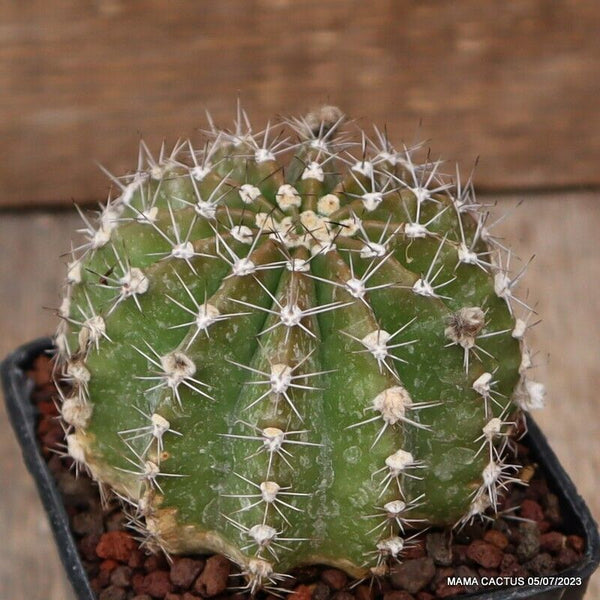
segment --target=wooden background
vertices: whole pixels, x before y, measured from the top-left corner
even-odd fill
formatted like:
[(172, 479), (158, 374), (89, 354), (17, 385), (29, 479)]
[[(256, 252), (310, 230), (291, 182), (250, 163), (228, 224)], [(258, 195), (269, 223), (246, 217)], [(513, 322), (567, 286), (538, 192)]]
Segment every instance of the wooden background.
[[(600, 469), (600, 319), (600, 204), (600, 4), (595, 0), (419, 0), (45, 0), (1, 0), (0, 9), (0, 357), (30, 338), (51, 333), (57, 322), (43, 306), (57, 306), (63, 266), (57, 255), (68, 249), (69, 237), (78, 222), (69, 206), (72, 200), (91, 203), (104, 199), (108, 184), (93, 162), (97, 159), (118, 174), (133, 168), (140, 133), (153, 148), (204, 125), (203, 110), (209, 108), (221, 124), (231, 122), (237, 94), (259, 125), (274, 114), (298, 114), (324, 101), (340, 104), (352, 117), (388, 125), (393, 139), (413, 140), (418, 130), (422, 137), (433, 136), (433, 152), (469, 165), (481, 154), (476, 181), (489, 200), (498, 200), (500, 214), (522, 198), (524, 203), (503, 228), (523, 259), (537, 253), (525, 281), (544, 321), (532, 331), (539, 379), (548, 384), (549, 408), (536, 417), (598, 519), (600, 515), (598, 484)], [(0, 404), (0, 599), (65, 600), (72, 598), (60, 566), (45, 517)], [(600, 576), (594, 577), (588, 599), (600, 598)]]
[(470, 164), (478, 154), (482, 156), (478, 177), (481, 189), (501, 189), (587, 187), (600, 185), (600, 110), (600, 8), (595, 0), (238, 0), (3, 0), (0, 4), (0, 206), (46, 205), (95, 200), (106, 185), (93, 159), (120, 174), (134, 166), (136, 142), (140, 133), (155, 147), (164, 137), (188, 136), (204, 123), (204, 109), (208, 107), (219, 121), (229, 122), (238, 92), (251, 114), (259, 123), (277, 113), (300, 113), (323, 101), (339, 104), (349, 115), (388, 124), (394, 137), (412, 140), (421, 119), (423, 137), (434, 136), (436, 152)]

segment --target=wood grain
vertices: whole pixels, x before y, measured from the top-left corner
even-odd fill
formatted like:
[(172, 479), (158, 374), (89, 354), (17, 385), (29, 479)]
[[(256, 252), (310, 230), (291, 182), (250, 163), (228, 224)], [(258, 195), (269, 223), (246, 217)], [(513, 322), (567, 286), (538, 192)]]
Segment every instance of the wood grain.
[[(567, 194), (551, 196), (530, 196), (499, 231), (525, 260), (536, 253), (521, 290), (532, 289), (531, 298), (544, 321), (530, 331), (537, 367), (536, 377), (548, 384), (549, 408), (535, 415), (559, 457), (589, 504), (596, 518), (600, 520), (600, 496), (598, 492), (598, 474), (600, 470), (600, 404), (597, 391), (600, 387), (600, 296), (597, 291), (600, 278), (600, 198), (587, 194)], [(59, 287), (63, 269), (57, 255), (68, 248), (68, 240), (78, 220), (70, 213), (34, 213), (6, 216), (0, 222), (0, 239), (5, 250), (0, 255), (0, 312), (1, 318), (0, 357), (29, 339), (52, 332), (56, 318), (42, 306), (57, 306)], [(3, 483), (0, 487), (0, 529), (3, 533), (3, 551), (0, 555), (0, 598), (36, 600), (69, 600), (72, 596), (63, 575), (45, 517), (7, 421), (4, 406), (0, 403), (0, 467)], [(498, 197), (498, 215), (514, 206), (518, 198)], [(600, 598), (600, 577), (593, 576), (588, 599)]]
[(134, 167), (138, 135), (143, 134), (155, 149), (165, 136), (171, 142), (203, 125), (203, 108), (208, 107), (221, 122), (229, 124), (238, 92), (258, 124), (277, 113), (300, 114), (319, 102), (338, 103), (352, 117), (372, 119), (380, 125), (387, 123), (395, 137), (412, 141), (423, 118), (419, 138), (434, 134), (434, 153), (470, 164), (477, 155), (483, 156), (478, 173), (479, 186), (491, 189), (600, 185), (600, 111), (596, 108), (600, 89), (600, 6), (596, 0), (488, 0), (420, 0), (302, 0), (183, 0), (167, 3), (157, 0), (5, 0), (0, 6), (0, 206), (18, 206), (93, 201), (102, 196), (108, 185), (92, 161), (98, 160), (119, 174)]

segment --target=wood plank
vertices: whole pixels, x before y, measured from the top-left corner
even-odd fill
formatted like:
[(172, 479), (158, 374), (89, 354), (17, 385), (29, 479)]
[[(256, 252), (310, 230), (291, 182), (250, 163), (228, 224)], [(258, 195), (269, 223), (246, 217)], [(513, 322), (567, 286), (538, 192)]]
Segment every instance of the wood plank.
[[(536, 254), (521, 288), (520, 295), (529, 289), (543, 322), (531, 330), (531, 345), (536, 354), (534, 360), (538, 365), (536, 377), (547, 384), (549, 407), (535, 416), (596, 517), (600, 520), (600, 498), (597, 491), (600, 468), (600, 406), (596, 400), (600, 379), (600, 319), (600, 297), (596, 292), (600, 274), (600, 236), (600, 205), (597, 197), (590, 194), (528, 196), (522, 205), (497, 231), (512, 242), (516, 252), (525, 260)], [(0, 356), (29, 339), (52, 332), (56, 320), (42, 306), (57, 306), (62, 266), (56, 256), (67, 249), (69, 237), (78, 220), (71, 214), (30, 214), (4, 216), (0, 222), (0, 238), (10, 251), (0, 253), (0, 311), (3, 316)], [(10, 484), (0, 486), (0, 529), (3, 533), (6, 552), (0, 554), (0, 597), (36, 600), (62, 600), (70, 598), (43, 513), (29, 476), (24, 469), (14, 437), (10, 432), (3, 404), (0, 408), (0, 471)], [(517, 197), (498, 197), (498, 216), (515, 205)], [(600, 573), (593, 577), (588, 598), (600, 598)]]
[(599, 184), (600, 122), (597, 100), (600, 90), (600, 4), (594, 0), (437, 1), (359, 0), (221, 0), (217, 2), (184, 0), (166, 5), (158, 0), (32, 1), (8, 0), (0, 4), (0, 156), (1, 206), (19, 206), (103, 200), (108, 185), (93, 163), (96, 159), (119, 174), (134, 167), (137, 141), (140, 131), (155, 149), (164, 137), (173, 142), (178, 135), (190, 136), (203, 122), (204, 107), (210, 108), (220, 122), (229, 123), (238, 91), (257, 124), (276, 114), (300, 114), (321, 102), (337, 103), (354, 118), (368, 117), (380, 125), (387, 123), (394, 138), (411, 141), (422, 118), (421, 137), (433, 136), (434, 153), (469, 164), (480, 154), (479, 186), (491, 189)]

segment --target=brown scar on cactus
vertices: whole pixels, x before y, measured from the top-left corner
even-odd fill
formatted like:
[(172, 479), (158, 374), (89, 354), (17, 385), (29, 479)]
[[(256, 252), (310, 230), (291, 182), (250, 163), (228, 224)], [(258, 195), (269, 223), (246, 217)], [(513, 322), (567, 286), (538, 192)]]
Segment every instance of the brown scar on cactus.
[(357, 133), (339, 108), (330, 105), (255, 131), (240, 105), (232, 130), (219, 129), (211, 119), (201, 147), (179, 141), (170, 153), (163, 145), (156, 159), (142, 142), (135, 171), (121, 178), (108, 174), (115, 190), (95, 218), (81, 211), (83, 242), (71, 247), (56, 339), (58, 376), (71, 387), (61, 398), (66, 453), (127, 504), (133, 526), (148, 547), (168, 553), (221, 552), (238, 564), (247, 582), (243, 590), (276, 590), (292, 568), (316, 562), (339, 567), (359, 579), (387, 572), (426, 526), (460, 527), (476, 518), (492, 519), (508, 486), (520, 482), (518, 468), (506, 459), (523, 411), (543, 405), (544, 386), (530, 379), (531, 357), (525, 338), (534, 310), (515, 294), (527, 266), (511, 273), (512, 252), (492, 232), (487, 205), (477, 202), (471, 177), (464, 183), (443, 173), (443, 163), (423, 156), (422, 146), (394, 148), (384, 129)]

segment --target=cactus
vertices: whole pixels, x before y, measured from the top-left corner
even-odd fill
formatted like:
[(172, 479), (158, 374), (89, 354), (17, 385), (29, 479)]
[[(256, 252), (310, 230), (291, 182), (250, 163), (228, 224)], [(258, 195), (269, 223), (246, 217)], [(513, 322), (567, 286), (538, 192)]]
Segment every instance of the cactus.
[(242, 110), (232, 131), (217, 131), (211, 120), (204, 147), (198, 151), (187, 141), (155, 159), (142, 142), (136, 172), (123, 178), (110, 177), (118, 194), (103, 205), (95, 222), (83, 212), (83, 244), (72, 249), (56, 341), (60, 374), (67, 384), (61, 408), (69, 454), (130, 506), (132, 522), (149, 548), (172, 553), (219, 552), (239, 565), (251, 591), (274, 586), (292, 568), (309, 562), (333, 565), (356, 577), (382, 573), (410, 544), (415, 531), (428, 526), (458, 526), (495, 510), (518, 469), (506, 457), (520, 412), (541, 405), (544, 387), (525, 376), (532, 363), (524, 338), (533, 310), (513, 294), (524, 270), (510, 276), (510, 253), (492, 232), (487, 207), (476, 201), (472, 185), (442, 174), (440, 161), (416, 161), (420, 148), (393, 149), (384, 131), (353, 136), (338, 108), (324, 107), (302, 119), (292, 119), (255, 134)]

